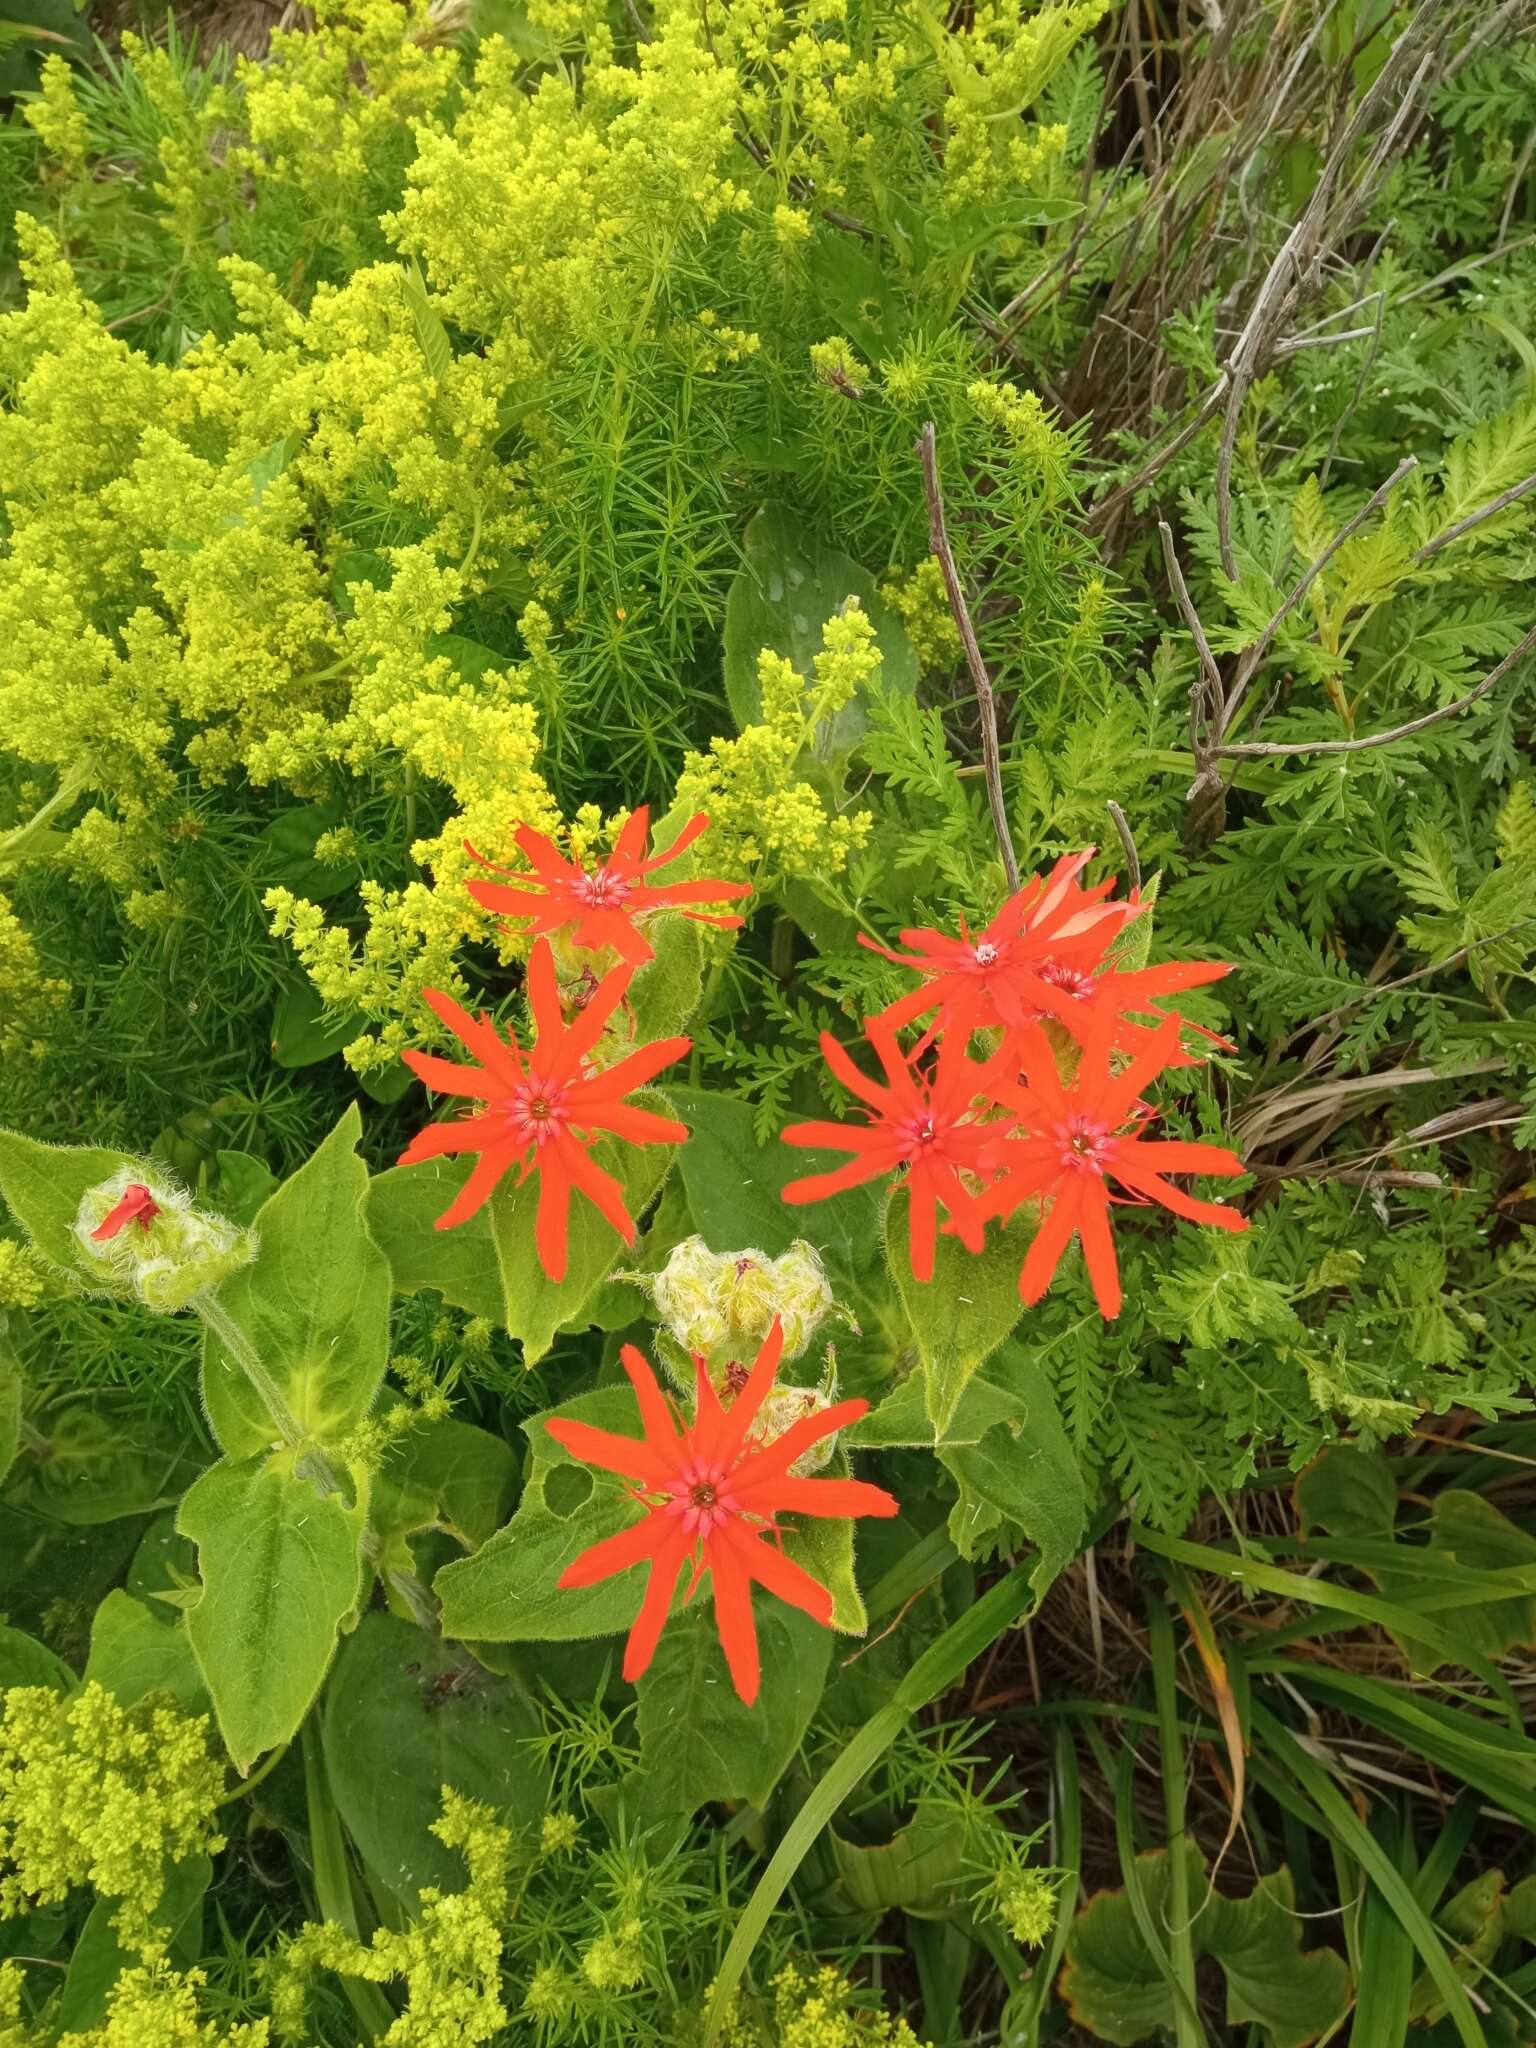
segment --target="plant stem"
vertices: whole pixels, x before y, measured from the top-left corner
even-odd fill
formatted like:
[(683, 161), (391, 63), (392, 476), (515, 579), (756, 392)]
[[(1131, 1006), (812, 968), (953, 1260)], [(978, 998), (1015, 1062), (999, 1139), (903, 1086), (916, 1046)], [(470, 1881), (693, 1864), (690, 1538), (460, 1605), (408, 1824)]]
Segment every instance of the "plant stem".
[(191, 1305), (207, 1327), (242, 1370), (260, 1398), (279, 1434), (290, 1449), (299, 1450), (308, 1439), (274, 1379), (259, 1357), (249, 1339), (211, 1292), (204, 1290), (193, 1297)]
[(981, 717), (984, 772), (990, 810), (1011, 895), (1020, 887), (1020, 871), (1010, 832), (1002, 784), (996, 703), (991, 680), (980, 652), (949, 542), (938, 471), (935, 425), (931, 421), (924, 424), (917, 443), (922, 469), (930, 526), (930, 548), (939, 561), (951, 613), (962, 642)]
[(855, 1733), (814, 1786), (787, 1830), (741, 1915), (717, 1975), (706, 2022), (703, 2048), (717, 2048), (737, 1990), (758, 1940), (798, 1868), (826, 1824), (893, 1743), (910, 1717), (958, 1679), (972, 1661), (1018, 1619), (1034, 1599), (1033, 1576), (1038, 1560), (1032, 1553), (987, 1591), (920, 1656), (896, 1688), (892, 1699)]

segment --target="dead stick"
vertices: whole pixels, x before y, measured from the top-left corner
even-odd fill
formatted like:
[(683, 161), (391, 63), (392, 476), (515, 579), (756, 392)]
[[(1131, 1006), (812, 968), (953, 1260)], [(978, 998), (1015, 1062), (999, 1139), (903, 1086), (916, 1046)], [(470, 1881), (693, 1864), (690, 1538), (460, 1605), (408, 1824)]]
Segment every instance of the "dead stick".
[(951, 613), (962, 642), (979, 709), (981, 721), (984, 775), (990, 809), (1011, 895), (1020, 888), (1020, 872), (1011, 837), (1003, 792), (995, 694), (975, 635), (949, 542), (939, 479), (935, 425), (926, 421), (916, 444), (921, 462), (929, 520), (929, 546), (939, 562)]
[(1460, 713), (1484, 696), (1522, 659), (1536, 647), (1536, 627), (1532, 628), (1490, 673), (1470, 691), (1452, 703), (1385, 732), (1349, 740), (1284, 743), (1257, 742), (1220, 745), (1211, 751), (1222, 757), (1274, 758), (1315, 754), (1338, 755), (1360, 752), (1404, 739)]

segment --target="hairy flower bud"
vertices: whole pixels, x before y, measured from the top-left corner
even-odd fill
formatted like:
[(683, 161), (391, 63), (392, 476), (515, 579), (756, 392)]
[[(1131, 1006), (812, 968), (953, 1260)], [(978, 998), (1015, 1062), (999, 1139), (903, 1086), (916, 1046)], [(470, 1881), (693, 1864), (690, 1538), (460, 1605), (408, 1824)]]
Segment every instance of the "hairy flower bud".
[(150, 1311), (169, 1314), (185, 1309), (197, 1293), (216, 1286), (255, 1256), (256, 1235), (216, 1213), (194, 1208), (190, 1195), (148, 1167), (129, 1165), (84, 1193), (73, 1232), (86, 1271), (101, 1288), (116, 1295), (133, 1295)]
[[(774, 1388), (765, 1399), (749, 1439), (768, 1446), (793, 1425), (810, 1415), (822, 1412), (832, 1405), (832, 1395), (829, 1391), (782, 1384)], [(809, 1477), (823, 1470), (830, 1462), (837, 1444), (838, 1432), (834, 1432), (818, 1440), (789, 1466), (790, 1475), (796, 1478)]]
[(648, 1280), (663, 1327), (687, 1353), (700, 1353), (714, 1372), (757, 1351), (777, 1317), (783, 1328), (785, 1359), (803, 1354), (821, 1323), (836, 1309), (831, 1288), (815, 1249), (801, 1240), (776, 1259), (752, 1247), (738, 1252), (713, 1253), (698, 1235), (676, 1246), (662, 1271)]

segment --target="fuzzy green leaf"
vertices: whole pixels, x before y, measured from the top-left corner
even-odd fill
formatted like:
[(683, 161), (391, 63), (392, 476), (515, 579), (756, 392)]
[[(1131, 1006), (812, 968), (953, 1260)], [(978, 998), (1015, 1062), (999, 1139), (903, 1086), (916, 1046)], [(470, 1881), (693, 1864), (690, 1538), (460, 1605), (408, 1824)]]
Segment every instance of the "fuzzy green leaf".
[(370, 1180), (365, 1209), (369, 1232), (389, 1260), (394, 1290), (403, 1295), (432, 1289), (451, 1304), (497, 1324), (502, 1320), (503, 1302), (488, 1209), (483, 1209), (459, 1226), (442, 1232), (435, 1228), (436, 1219), (448, 1208), (470, 1170), (462, 1161), (436, 1160), (388, 1170)]
[(203, 1592), (186, 1617), (193, 1653), (211, 1694), (220, 1731), (238, 1769), (244, 1774), (260, 1755), (291, 1740), (318, 1692), (335, 1651), (338, 1632), (359, 1605), (364, 1579), (361, 1547), (366, 1525), (366, 1502), (348, 1506), (339, 1493), (321, 1494), (312, 1481), (295, 1472), (292, 1452), (219, 1463), (193, 1486), (181, 1506), (177, 1529), (196, 1543)]
[(759, 1701), (748, 1709), (736, 1695), (717, 1637), (712, 1606), (702, 1602), (668, 1622), (648, 1672), (636, 1683), (641, 1760), (637, 1798), (643, 1824), (675, 1822), (709, 1801), (743, 1801), (762, 1809), (800, 1745), (823, 1689), (830, 1657), (832, 1634), (796, 1610), (760, 1595), (753, 1603), (764, 1679)]
[(451, 1417), (417, 1425), (400, 1445), (390, 1451), (374, 1479), (371, 1501), (371, 1523), (377, 1532), (411, 1532), (433, 1525), (446, 1528), (469, 1549), (486, 1542), (504, 1520), (516, 1481), (516, 1459), (505, 1439)]
[(548, 1775), (530, 1740), (540, 1733), (540, 1719), (527, 1689), (517, 1677), (490, 1673), (461, 1648), (425, 1637), (419, 1628), (388, 1615), (370, 1612), (343, 1645), (326, 1691), (322, 1728), (326, 1775), (339, 1812), (371, 1873), (410, 1912), (417, 1910), (419, 1890), (429, 1884), (450, 1892), (462, 1886), (462, 1860), (432, 1833), (446, 1786), (487, 1806), (518, 1837), (537, 1824), (548, 1797)]
[(621, 1481), (578, 1462), (542, 1426), (551, 1414), (579, 1420), (622, 1434), (638, 1435), (638, 1411), (628, 1386), (599, 1388), (524, 1423), (531, 1447), (530, 1468), (520, 1503), (512, 1520), (470, 1557), (452, 1562), (437, 1573), (433, 1588), (441, 1602), (444, 1635), (470, 1641), (570, 1640), (627, 1630), (638, 1609), (644, 1574), (638, 1568), (589, 1588), (562, 1590), (556, 1584), (561, 1573), (586, 1547), (638, 1520), (638, 1512)]
[[(727, 599), (724, 640), (725, 689), (738, 729), (760, 722), (762, 709), (758, 672), (759, 655), (768, 649), (789, 659), (810, 685), (825, 625), (851, 597), (857, 598), (873, 627), (882, 658), (879, 674), (883, 688), (913, 694), (919, 666), (903, 627), (881, 598), (869, 573), (844, 553), (807, 531), (802, 521), (782, 507), (768, 507), (751, 520), (744, 538), (745, 563), (732, 583)], [(868, 727), (868, 713), (857, 697), (823, 725), (812, 742), (818, 758), (829, 759), (848, 753)]]
[[(255, 1260), (232, 1276), (219, 1291), (218, 1303), (251, 1343), (302, 1427), (316, 1438), (334, 1441), (356, 1428), (371, 1407), (387, 1362), (391, 1266), (366, 1229), (362, 1207), (370, 1180), (355, 1147), (362, 1128), (358, 1111), (352, 1104), (316, 1152), (258, 1211), (255, 1224), (260, 1246)], [(238, 1364), (210, 1330), (204, 1343), (203, 1386), (209, 1416), (222, 1447), (233, 1458), (252, 1457), (272, 1444), (275, 1432), (265, 1407)]]
[(905, 1193), (899, 1185), (891, 1190), (885, 1212), (887, 1254), (891, 1273), (918, 1346), (925, 1383), (925, 1402), (935, 1437), (944, 1437), (972, 1377), (1015, 1327), (1022, 1313), (1017, 1277), (1029, 1240), (1031, 1226), (1021, 1221), (989, 1232), (985, 1250), (977, 1256), (967, 1252), (957, 1239), (941, 1233), (937, 1241), (932, 1281), (920, 1284), (912, 1274), (906, 1240), (907, 1219)]
[(196, 1663), (183, 1617), (165, 1605), (152, 1606), (119, 1587), (108, 1593), (94, 1615), (85, 1678), (102, 1684), (126, 1709), (151, 1692), (168, 1692), (191, 1714), (208, 1711), (209, 1693)]
[(39, 1251), (52, 1264), (79, 1280), (84, 1270), (74, 1236), (74, 1226), (83, 1195), (131, 1162), (127, 1154), (96, 1147), (76, 1147), (45, 1144), (11, 1131), (0, 1131), (0, 1194)]

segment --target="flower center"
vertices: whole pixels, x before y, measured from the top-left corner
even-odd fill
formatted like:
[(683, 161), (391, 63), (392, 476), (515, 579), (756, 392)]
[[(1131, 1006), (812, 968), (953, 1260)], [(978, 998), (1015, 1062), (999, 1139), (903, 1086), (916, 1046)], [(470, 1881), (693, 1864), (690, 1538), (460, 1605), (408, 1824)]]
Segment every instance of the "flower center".
[(631, 891), (632, 884), (609, 867), (604, 867), (583, 876), (573, 886), (572, 892), (578, 902), (589, 908), (603, 910), (619, 907)]
[(995, 944), (989, 941), (982, 941), (973, 948), (973, 957), (977, 966), (983, 969), (989, 968), (996, 963), (1000, 956), (1001, 949)]
[(723, 1467), (696, 1461), (667, 1483), (664, 1489), (671, 1497), (664, 1512), (680, 1517), (687, 1532), (707, 1538), (714, 1529), (741, 1511), (729, 1489), (729, 1475)]
[(1102, 1177), (1112, 1157), (1115, 1140), (1108, 1127), (1081, 1116), (1073, 1116), (1055, 1127), (1052, 1134), (1058, 1148), (1058, 1154), (1062, 1168)]
[(1086, 999), (1093, 994), (1095, 986), (1093, 978), (1081, 970), (1068, 965), (1046, 962), (1039, 970), (1040, 980), (1080, 999)]
[(941, 1134), (934, 1118), (927, 1110), (913, 1112), (898, 1128), (898, 1134), (903, 1146), (905, 1156), (910, 1158), (916, 1157), (939, 1141)]
[(513, 1090), (505, 1101), (504, 1114), (515, 1138), (523, 1145), (541, 1145), (567, 1128), (570, 1120), (565, 1087), (530, 1076)]

